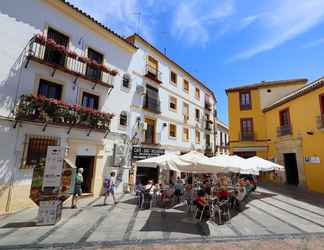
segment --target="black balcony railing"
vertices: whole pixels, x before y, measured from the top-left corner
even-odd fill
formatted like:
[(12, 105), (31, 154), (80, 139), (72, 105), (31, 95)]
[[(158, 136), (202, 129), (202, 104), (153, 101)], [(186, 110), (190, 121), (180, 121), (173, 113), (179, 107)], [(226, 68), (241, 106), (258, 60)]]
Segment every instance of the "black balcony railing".
[(75, 103), (75, 105), (66, 103), (60, 100), (52, 99), (47, 98), (42, 96), (28, 95), (22, 95), (16, 109), (16, 121), (25, 121), (34, 122), (64, 126), (69, 127), (75, 127), (79, 128), (100, 130), (105, 131), (109, 130), (111, 118), (114, 116), (109, 113), (100, 112), (89, 108), (81, 107)]
[(212, 107), (211, 103), (207, 102), (205, 102), (205, 109), (209, 111), (212, 111)]
[(289, 125), (285, 126), (281, 126), (277, 128), (277, 136), (279, 137), (289, 135), (293, 134), (292, 133), (292, 127)]
[(150, 97), (146, 95), (144, 98), (143, 107), (145, 109), (152, 112), (157, 113), (161, 113), (160, 108), (160, 100), (159, 100), (155, 98)]
[(206, 123), (205, 129), (209, 131), (211, 131), (213, 126), (211, 125), (213, 125), (212, 121), (207, 120)]
[(240, 140), (243, 141), (255, 141), (255, 139), (256, 137), (254, 132), (242, 132), (240, 135)]
[(147, 64), (145, 70), (145, 76), (152, 80), (157, 81), (155, 82), (161, 83), (161, 72), (156, 69), (157, 68), (150, 66), (152, 65)]
[(62, 71), (73, 75), (107, 87), (112, 87), (113, 76), (115, 76), (119, 73), (115, 70), (110, 69), (106, 66), (98, 63), (84, 56), (78, 54), (61, 45), (55, 43), (55, 41), (51, 39), (47, 39), (44, 35), (36, 35), (31, 41), (29, 47), (27, 60), (26, 67), (28, 66), (29, 60), (32, 60), (44, 64), (53, 68), (52, 76), (54, 74), (56, 69), (58, 69)]
[(320, 129), (324, 129), (324, 114), (322, 114), (322, 115), (317, 117), (316, 120), (317, 118), (317, 128)]

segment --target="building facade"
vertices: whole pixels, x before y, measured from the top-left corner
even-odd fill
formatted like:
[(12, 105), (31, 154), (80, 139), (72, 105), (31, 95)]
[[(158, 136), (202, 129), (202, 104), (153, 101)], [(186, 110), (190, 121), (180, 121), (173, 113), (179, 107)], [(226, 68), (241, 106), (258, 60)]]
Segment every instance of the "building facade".
[[(216, 102), (214, 95), (209, 89), (146, 42), (137, 39), (124, 39), (80, 10), (63, 0), (45, 1), (13, 1), (0, 2), (0, 20), (2, 24), (0, 31), (2, 35), (0, 51), (3, 57), (0, 63), (0, 198), (0, 211), (10, 211), (33, 205), (29, 198), (31, 180), (34, 166), (37, 162), (45, 157), (48, 145), (60, 145), (66, 147), (66, 158), (79, 167), (84, 168), (84, 192), (94, 195), (101, 195), (103, 178), (111, 171), (117, 171), (118, 178), (125, 184), (129, 182), (131, 159), (131, 150), (134, 145), (141, 149), (162, 149), (160, 153), (168, 152), (179, 153), (192, 149), (203, 150), (213, 149), (213, 130), (206, 126), (210, 123)], [(121, 184), (119, 191), (123, 189)]]
[[(298, 79), (285, 81), (266, 83), (262, 83), (253, 86), (253, 89), (246, 86), (239, 89), (231, 89), (227, 90), (229, 100), (230, 128), (230, 148), (232, 153), (247, 157), (255, 155), (277, 162), (285, 167), (286, 176), (284, 181), (289, 184), (304, 187), (312, 191), (320, 192), (324, 192), (324, 186), (322, 180), (324, 173), (324, 156), (323, 145), (324, 136), (323, 132), (324, 82), (322, 79), (306, 84), (306, 79)], [(275, 98), (264, 98), (268, 95), (275, 95)], [(238, 118), (235, 117), (235, 113), (240, 114)], [(249, 110), (241, 110), (242, 106)], [(234, 135), (241, 133), (239, 137)], [(231, 133), (233, 130), (233, 137)]]
[(229, 153), (229, 131), (228, 126), (219, 120), (217, 119), (215, 119), (215, 137), (214, 135), (215, 141), (215, 155), (225, 154), (228, 155)]

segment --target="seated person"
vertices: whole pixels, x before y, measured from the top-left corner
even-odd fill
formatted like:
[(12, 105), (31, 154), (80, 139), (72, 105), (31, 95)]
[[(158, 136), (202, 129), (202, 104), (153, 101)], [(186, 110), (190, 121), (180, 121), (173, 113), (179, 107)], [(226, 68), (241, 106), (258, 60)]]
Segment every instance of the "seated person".
[(205, 208), (203, 217), (205, 218), (208, 217), (209, 212), (208, 214), (209, 207), (207, 202), (205, 198), (205, 194), (203, 190), (199, 190), (201, 191), (198, 191), (197, 196), (193, 203), (198, 207), (198, 209), (202, 211)]
[(204, 181), (203, 186), (203, 191), (206, 193), (204, 194), (211, 195), (211, 188), (208, 182), (209, 181)]
[(229, 198), (229, 194), (225, 187), (222, 187), (220, 193), (219, 191), (217, 195), (220, 201), (227, 200)]

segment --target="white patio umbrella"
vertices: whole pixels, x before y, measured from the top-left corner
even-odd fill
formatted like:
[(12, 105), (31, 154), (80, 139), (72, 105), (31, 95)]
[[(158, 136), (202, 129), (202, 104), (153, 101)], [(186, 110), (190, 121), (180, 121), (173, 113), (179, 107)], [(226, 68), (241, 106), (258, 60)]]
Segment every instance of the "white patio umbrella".
[(214, 163), (224, 167), (225, 168), (230, 172), (236, 173), (240, 173), (240, 166), (230, 157), (232, 156), (226, 155), (220, 155), (210, 158)]
[(256, 164), (249, 162), (245, 159), (236, 155), (231, 155), (233, 156), (230, 156), (233, 162), (235, 162), (236, 165), (240, 167), (240, 174), (246, 174), (259, 175), (259, 170)]
[(259, 170), (259, 171), (266, 172), (276, 170), (283, 170), (285, 169), (283, 166), (256, 156), (255, 156), (245, 160), (247, 161), (251, 164), (256, 165)]
[(190, 151), (190, 152), (181, 156), (179, 156), (180, 160), (184, 162), (189, 164), (189, 166), (187, 165), (181, 166), (177, 166), (177, 168), (183, 172), (202, 173), (219, 173), (228, 172), (228, 169), (227, 169), (221, 165), (215, 163), (209, 158), (204, 155), (203, 154), (196, 151)]
[(136, 162), (137, 166), (142, 167), (157, 168), (158, 166), (163, 168), (179, 172), (180, 171), (177, 167), (177, 166), (186, 165), (190, 165), (183, 162), (181, 161), (177, 155), (173, 154), (165, 154), (163, 155), (146, 159), (142, 160)]

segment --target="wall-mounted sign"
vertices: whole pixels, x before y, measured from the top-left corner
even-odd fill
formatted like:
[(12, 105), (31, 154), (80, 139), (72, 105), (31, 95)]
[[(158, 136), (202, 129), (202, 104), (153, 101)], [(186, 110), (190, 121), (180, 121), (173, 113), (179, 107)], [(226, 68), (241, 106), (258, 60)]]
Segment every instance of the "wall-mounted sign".
[(320, 164), (320, 157), (318, 156), (305, 156), (305, 163), (318, 164)]
[(150, 148), (142, 147), (133, 147), (132, 150), (132, 160), (141, 160), (158, 156), (166, 154), (165, 153), (165, 149)]

